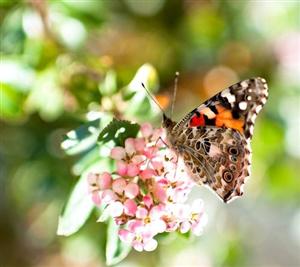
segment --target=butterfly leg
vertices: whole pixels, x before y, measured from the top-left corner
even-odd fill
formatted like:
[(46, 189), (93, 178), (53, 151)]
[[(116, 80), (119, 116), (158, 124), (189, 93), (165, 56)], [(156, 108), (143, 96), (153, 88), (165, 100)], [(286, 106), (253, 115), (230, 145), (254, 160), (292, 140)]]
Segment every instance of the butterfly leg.
[(170, 148), (168, 144), (160, 137), (156, 140), (155, 145), (156, 146), (157, 145), (160, 140), (167, 148)]

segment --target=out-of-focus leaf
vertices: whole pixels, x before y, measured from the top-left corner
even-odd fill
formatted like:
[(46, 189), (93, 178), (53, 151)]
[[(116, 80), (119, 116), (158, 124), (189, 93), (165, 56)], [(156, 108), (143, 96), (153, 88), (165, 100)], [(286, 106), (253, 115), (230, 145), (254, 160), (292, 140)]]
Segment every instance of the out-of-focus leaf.
[(27, 66), (26, 66), (19, 61), (17, 60), (13, 60), (5, 58), (1, 58), (0, 65), (0, 82), (2, 82), (11, 86), (16, 90), (26, 93), (27, 92), (33, 87), (33, 85), (35, 78), (35, 74), (34, 70), (33, 70)]
[(15, 89), (9, 85), (0, 83), (0, 102), (1, 100), (0, 107), (0, 118), (10, 119), (14, 119), (18, 118), (23, 115), (23, 110), (24, 94)]
[(80, 175), (87, 167), (99, 159), (99, 146), (94, 146), (89, 150), (88, 149), (87, 153), (83, 154), (78, 161), (74, 164), (72, 168), (72, 172), (76, 175)]
[[(16, 3), (18, 5), (15, 9), (11, 9), (11, 12), (7, 12), (7, 16), (3, 16), (3, 12), (1, 12), (1, 23), (0, 40), (1, 40), (0, 44), (0, 48), (1, 52), (12, 54), (16, 54), (21, 53), (23, 46), (24, 41), (26, 37), (24, 32), (22, 28), (22, 14), (24, 9), (19, 5)], [(1, 5), (3, 1), (0, 1)], [(9, 1), (12, 2), (17, 2), (15, 1)]]
[(26, 107), (29, 112), (38, 111), (40, 115), (43, 119), (47, 121), (51, 121), (57, 119), (62, 113), (64, 109), (64, 102), (63, 97), (64, 99), (63, 91), (58, 83), (57, 78), (57, 74), (55, 69), (49, 69), (38, 75), (35, 85), (28, 98), (26, 103)]
[(140, 127), (138, 124), (127, 121), (121, 120), (113, 119), (109, 125), (103, 129), (98, 138), (98, 142), (101, 143), (106, 143), (112, 140), (113, 140), (117, 147), (118, 146), (122, 146), (127, 138), (132, 137), (136, 137)]
[(108, 124), (112, 117), (106, 113), (102, 113), (101, 117), (94, 120), (88, 122), (76, 129), (71, 131), (66, 134), (65, 139), (62, 143), (61, 146), (65, 151), (68, 155), (74, 155), (85, 151), (91, 148), (96, 145), (98, 135), (103, 128)]
[(57, 230), (57, 234), (60, 235), (68, 236), (78, 231), (86, 221), (90, 215), (91, 212), (95, 205), (92, 203), (90, 195), (88, 193), (88, 188), (87, 177), (90, 172), (95, 171), (99, 172), (104, 171), (112, 171), (112, 166), (111, 161), (107, 158), (102, 158), (96, 163), (95, 163), (86, 169), (75, 186), (59, 218), (58, 226)]
[(115, 224), (115, 223), (112, 218), (109, 222), (108, 227), (107, 233), (106, 252), (106, 264), (109, 265), (113, 265), (118, 263), (124, 259), (129, 253), (132, 247), (124, 243), (120, 240), (118, 236), (119, 226)]
[(109, 96), (113, 95), (117, 90), (117, 79), (115, 71), (111, 70), (109, 71), (108, 71), (105, 77), (104, 81), (99, 84), (99, 90), (102, 95)]
[(150, 98), (145, 90), (142, 86), (142, 82), (150, 92), (156, 92), (158, 89), (158, 76), (156, 70), (149, 64), (144, 64), (137, 72), (135, 76), (128, 86), (124, 90), (125, 98), (131, 97), (128, 102), (128, 106), (125, 111), (125, 115), (130, 118), (137, 118), (143, 121), (148, 120), (156, 116), (160, 113), (160, 110), (154, 102)]

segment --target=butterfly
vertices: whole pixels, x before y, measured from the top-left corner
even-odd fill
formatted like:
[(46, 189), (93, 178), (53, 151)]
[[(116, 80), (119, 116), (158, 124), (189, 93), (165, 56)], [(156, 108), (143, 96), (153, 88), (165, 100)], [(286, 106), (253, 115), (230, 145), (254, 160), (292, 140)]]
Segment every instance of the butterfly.
[(166, 130), (168, 144), (173, 151), (183, 159), (191, 178), (199, 185), (205, 185), (210, 188), (226, 203), (243, 194), (243, 186), (246, 178), (250, 175), (251, 155), (251, 150), (250, 143), (253, 133), (255, 120), (258, 114), (266, 102), (268, 97), (268, 87), (265, 79), (261, 78), (253, 78), (242, 81), (230, 86), (209, 99), (186, 115), (183, 119), (176, 123), (164, 114), (163, 115), (162, 127)]

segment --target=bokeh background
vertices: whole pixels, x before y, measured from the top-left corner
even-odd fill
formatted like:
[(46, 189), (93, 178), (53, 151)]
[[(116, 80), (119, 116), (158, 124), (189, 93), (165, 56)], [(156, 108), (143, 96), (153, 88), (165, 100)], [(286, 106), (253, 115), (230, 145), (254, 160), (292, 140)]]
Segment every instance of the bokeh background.
[(103, 227), (96, 223), (96, 216), (92, 216), (81, 230), (71, 237), (56, 237), (57, 220), (64, 203), (78, 177), (72, 168), (76, 159), (65, 155), (60, 146), (63, 134), (81, 124), (88, 112), (112, 106), (115, 98), (106, 96), (99, 88), (108, 72), (120, 89), (129, 83), (141, 65), (148, 62), (156, 69), (160, 82), (158, 96), (164, 107), (172, 92), (175, 71), (180, 71), (179, 88), (174, 117), (178, 119), (218, 91), (238, 81), (254, 76), (266, 77), (270, 90), (269, 100), (258, 118), (252, 143), (253, 153), (252, 177), (247, 183), (244, 197), (228, 205), (223, 204), (206, 188), (197, 188), (191, 193), (203, 198), (210, 219), (202, 237), (187, 240), (173, 235), (161, 242), (158, 249), (150, 254), (133, 252), (117, 266), (174, 266), (178, 267), (247, 266), (300, 266), (300, 56), (300, 1), (248, 1), (128, 0), (112, 1), (80, 0), (26, 1), (0, 0), (1, 45), (0, 79), (1, 83), (0, 152), (0, 266), (32, 266), (36, 267), (65, 266), (81, 267), (86, 266), (105, 266)]

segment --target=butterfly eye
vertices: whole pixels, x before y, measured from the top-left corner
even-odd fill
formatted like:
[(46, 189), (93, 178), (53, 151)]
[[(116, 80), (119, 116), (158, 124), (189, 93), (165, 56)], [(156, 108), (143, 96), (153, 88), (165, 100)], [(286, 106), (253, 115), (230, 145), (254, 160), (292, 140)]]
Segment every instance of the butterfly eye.
[(228, 149), (229, 154), (236, 156), (239, 154), (238, 148), (234, 146), (230, 146)]
[(228, 183), (230, 183), (233, 179), (233, 175), (229, 170), (228, 172), (227, 170), (223, 172), (222, 178)]

